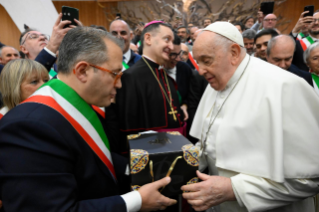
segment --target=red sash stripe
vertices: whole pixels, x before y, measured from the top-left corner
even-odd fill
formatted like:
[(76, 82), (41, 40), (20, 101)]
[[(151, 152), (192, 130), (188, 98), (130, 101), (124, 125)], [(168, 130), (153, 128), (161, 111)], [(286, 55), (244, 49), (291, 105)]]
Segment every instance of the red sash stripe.
[(300, 39), (300, 43), (304, 51), (306, 51), (307, 47), (307, 45), (301, 40)]
[(69, 121), (69, 122), (85, 141), (104, 163), (109, 169), (116, 180), (116, 178), (115, 171), (113, 165), (100, 149), (94, 141), (89, 135), (76, 120), (75, 120), (57, 103), (52, 97), (44, 96), (39, 96), (35, 95), (37, 96), (32, 96), (23, 102), (23, 103), (30, 102), (34, 102), (46, 105), (50, 107), (60, 113), (65, 119)]
[(198, 65), (193, 58), (190, 52), (189, 53), (188, 55), (191, 62), (197, 71), (199, 71), (199, 69)]
[(99, 114), (104, 118), (105, 118), (105, 112), (98, 107), (94, 105), (92, 105), (93, 110), (97, 112)]

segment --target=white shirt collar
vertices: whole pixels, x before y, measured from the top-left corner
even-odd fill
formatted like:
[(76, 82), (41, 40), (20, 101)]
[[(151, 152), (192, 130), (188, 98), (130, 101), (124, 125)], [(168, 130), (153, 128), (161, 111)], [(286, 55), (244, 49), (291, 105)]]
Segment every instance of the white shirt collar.
[(175, 67), (171, 69), (167, 69), (165, 68), (166, 71), (168, 75), (174, 79), (176, 82), (176, 65)]
[(122, 55), (125, 57), (124, 62), (127, 63), (128, 63), (131, 57), (131, 52), (129, 48), (128, 51)]

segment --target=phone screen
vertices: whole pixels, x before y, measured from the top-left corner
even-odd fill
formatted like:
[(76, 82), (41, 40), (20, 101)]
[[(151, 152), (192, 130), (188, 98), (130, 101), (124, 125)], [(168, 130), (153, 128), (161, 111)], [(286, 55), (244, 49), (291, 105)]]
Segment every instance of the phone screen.
[(79, 10), (76, 8), (69, 7), (65, 6), (62, 6), (62, 21), (67, 20), (71, 21), (73, 23), (65, 25), (64, 28), (70, 27), (68, 26), (71, 25), (75, 25), (75, 26), (77, 25), (75, 21), (73, 20), (75, 19), (79, 20)]
[(313, 16), (314, 10), (314, 6), (312, 5), (308, 5), (310, 6), (305, 6), (304, 9), (304, 11), (310, 11), (304, 15), (304, 17), (309, 16)]

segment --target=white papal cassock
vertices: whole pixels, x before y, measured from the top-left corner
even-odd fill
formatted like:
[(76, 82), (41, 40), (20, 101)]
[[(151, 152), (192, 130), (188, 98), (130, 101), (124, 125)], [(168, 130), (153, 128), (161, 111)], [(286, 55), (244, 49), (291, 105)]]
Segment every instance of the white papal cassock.
[[(201, 140), (198, 144), (202, 150), (200, 170), (208, 166), (210, 175), (219, 175), (231, 178), (232, 185), (237, 201), (223, 203), (220, 207), (222, 212), (243, 211), (314, 212), (314, 197), (319, 191), (319, 98), (313, 89), (302, 79), (282, 69), (256, 58), (246, 55), (223, 91), (216, 91), (208, 85), (197, 110), (191, 130), (191, 135)], [(207, 131), (209, 135), (204, 143)], [(209, 125), (213, 122), (209, 131)]]

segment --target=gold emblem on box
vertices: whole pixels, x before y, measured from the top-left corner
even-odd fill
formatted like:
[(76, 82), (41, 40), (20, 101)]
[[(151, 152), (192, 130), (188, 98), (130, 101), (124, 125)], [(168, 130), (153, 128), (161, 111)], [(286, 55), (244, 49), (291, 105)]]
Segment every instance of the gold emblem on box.
[(199, 148), (195, 146), (192, 144), (187, 144), (182, 147), (183, 153), (184, 158), (187, 163), (192, 166), (199, 166)]
[[(189, 181), (188, 181), (186, 185), (197, 183), (198, 183), (199, 179), (198, 177), (195, 177), (193, 178)], [(184, 191), (184, 193), (188, 193), (190, 191)]]
[(181, 135), (181, 133), (177, 131), (170, 131), (165, 133), (168, 133), (166, 134), (177, 135)]
[(128, 135), (127, 138), (129, 140), (130, 140), (140, 137), (141, 134), (130, 134), (132, 135)]
[(138, 191), (139, 190), (141, 186), (137, 185), (133, 185), (131, 186), (133, 191)]
[(146, 167), (148, 163), (149, 159), (149, 153), (147, 151), (140, 149), (131, 149), (131, 174), (135, 174), (138, 173)]

